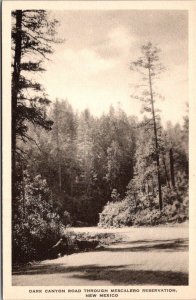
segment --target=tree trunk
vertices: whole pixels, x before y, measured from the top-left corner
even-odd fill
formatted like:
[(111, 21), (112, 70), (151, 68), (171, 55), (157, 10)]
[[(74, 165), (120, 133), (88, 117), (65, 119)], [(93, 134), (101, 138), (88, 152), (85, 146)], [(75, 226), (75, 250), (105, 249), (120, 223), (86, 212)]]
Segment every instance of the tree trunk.
[(14, 43), (15, 43), (14, 57), (14, 61), (12, 79), (12, 202), (13, 206), (11, 207), (14, 207), (16, 195), (16, 142), (16, 137), (17, 115), (17, 101), (18, 95), (20, 88), (19, 84), (20, 76), (21, 55), (22, 53), (22, 11), (17, 9), (16, 14), (16, 30)]
[(62, 186), (62, 178), (61, 174), (62, 174), (61, 170), (61, 166), (60, 157), (59, 158), (59, 164), (58, 168), (59, 180), (59, 190), (61, 194)]
[(62, 178), (61, 161), (61, 153), (59, 145), (59, 105), (58, 100), (56, 100), (56, 104), (55, 117), (56, 121), (55, 119), (56, 125), (56, 135), (57, 151), (58, 168), (58, 177), (59, 191), (61, 195), (62, 185)]
[(23, 161), (21, 162), (22, 172), (22, 201), (23, 215), (24, 220), (25, 218), (26, 213), (25, 208), (25, 189), (24, 174), (24, 168)]
[(170, 185), (168, 173), (166, 163), (164, 153), (162, 157), (163, 159), (163, 163), (165, 172), (166, 182), (169, 189), (171, 188)]
[(174, 167), (174, 165), (173, 152), (172, 147), (169, 152), (170, 162), (170, 167), (171, 179), (171, 183), (174, 190), (176, 186), (175, 184), (175, 180)]
[(150, 92), (150, 96), (152, 112), (153, 124), (154, 130), (155, 146), (156, 152), (156, 156), (157, 174), (158, 183), (159, 199), (159, 204), (160, 212), (162, 209), (162, 192), (161, 188), (160, 171), (159, 153), (159, 148), (157, 134), (157, 129), (155, 116), (154, 103), (152, 87), (151, 71), (150, 64), (150, 57), (149, 59), (149, 66), (148, 70), (149, 72), (149, 80)]
[(155, 194), (154, 181), (152, 176), (152, 189), (153, 197), (155, 197)]

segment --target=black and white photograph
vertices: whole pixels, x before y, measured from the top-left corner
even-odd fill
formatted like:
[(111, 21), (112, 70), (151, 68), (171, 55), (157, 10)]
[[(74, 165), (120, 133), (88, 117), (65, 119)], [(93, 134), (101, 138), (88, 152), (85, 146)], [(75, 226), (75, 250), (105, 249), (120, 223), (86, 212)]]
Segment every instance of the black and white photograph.
[[(10, 262), (11, 268), (10, 281), (12, 288), (28, 287), (29, 299), (60, 297), (83, 299), (90, 297), (114, 299), (134, 298), (137, 292), (154, 287), (155, 292), (162, 291), (167, 299), (177, 298), (177, 288), (188, 287), (190, 283), (189, 268), (189, 180), (190, 176), (189, 159), (190, 61), (189, 37), (190, 33), (189, 9), (184, 8), (166, 9), (119, 7), (111, 0), (109, 6), (100, 5), (81, 7), (73, 4), (64, 8), (54, 4), (52, 9), (46, 0), (44, 5), (22, 7), (9, 3), (10, 37), (10, 96), (2, 103), (9, 102), (10, 112), (10, 148), (6, 154), (11, 163), (3, 168), (10, 168), (10, 199), (6, 199), (10, 208), (6, 221), (10, 223), (10, 231), (6, 238), (10, 240)], [(149, 294), (143, 298), (153, 297)], [(80, 295), (81, 288), (84, 293)]]

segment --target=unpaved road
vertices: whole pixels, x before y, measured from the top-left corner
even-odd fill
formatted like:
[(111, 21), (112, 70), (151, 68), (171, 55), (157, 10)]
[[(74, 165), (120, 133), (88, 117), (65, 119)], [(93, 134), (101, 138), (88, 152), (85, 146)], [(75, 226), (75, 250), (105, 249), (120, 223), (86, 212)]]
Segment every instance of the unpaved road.
[(137, 285), (188, 285), (188, 224), (182, 224), (184, 225), (143, 228), (101, 229), (95, 227), (91, 228), (78, 228), (70, 229), (79, 232), (111, 232), (122, 236), (122, 241), (98, 251), (94, 250), (89, 252), (78, 253), (51, 260), (47, 260), (13, 271), (13, 285), (24, 286), (82, 286)]

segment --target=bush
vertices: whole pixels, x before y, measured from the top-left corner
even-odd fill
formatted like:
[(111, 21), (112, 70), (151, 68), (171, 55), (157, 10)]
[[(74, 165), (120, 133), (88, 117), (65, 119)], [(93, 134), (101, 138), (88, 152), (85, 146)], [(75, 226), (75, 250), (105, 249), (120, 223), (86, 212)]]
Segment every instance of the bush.
[(135, 225), (138, 226), (153, 226), (161, 224), (174, 223), (180, 223), (186, 221), (188, 218), (188, 195), (186, 191), (178, 188), (175, 191), (169, 190), (165, 187), (163, 189), (163, 209), (160, 213), (159, 206), (158, 196), (155, 197), (142, 194), (138, 194), (138, 199), (134, 200), (132, 195), (128, 194), (124, 200), (117, 202), (108, 202), (100, 215), (99, 224), (97, 224), (101, 227), (119, 227)]
[(49, 202), (49, 191), (45, 180), (41, 179), (40, 175), (31, 180), (29, 174), (25, 174), (24, 183), (24, 189), (23, 194), (25, 194), (25, 199), (18, 198), (18, 207), (16, 212), (14, 210), (12, 228), (12, 255), (13, 263), (18, 262), (27, 262), (33, 260), (42, 259), (47, 258), (48, 250), (59, 238), (62, 235), (63, 227), (58, 214), (52, 211), (52, 206)]
[(126, 198), (125, 200), (118, 202), (108, 202), (99, 216), (99, 221), (98, 226), (103, 227), (122, 227), (128, 225), (132, 225), (133, 223), (133, 217), (132, 208), (129, 202)]
[(14, 223), (13, 228), (13, 233), (12, 237), (13, 245), (12, 251), (13, 262), (27, 262), (33, 260), (46, 259), (48, 254), (48, 249), (58, 240), (61, 235), (61, 229), (58, 216), (54, 215), (47, 220), (42, 219), (39, 215), (30, 215), (25, 219), (21, 219)]
[(158, 225), (160, 223), (160, 219), (161, 215), (160, 211), (156, 209), (152, 210), (151, 210), (147, 208), (143, 210), (140, 210), (137, 212), (135, 220), (134, 225), (145, 226), (152, 225)]

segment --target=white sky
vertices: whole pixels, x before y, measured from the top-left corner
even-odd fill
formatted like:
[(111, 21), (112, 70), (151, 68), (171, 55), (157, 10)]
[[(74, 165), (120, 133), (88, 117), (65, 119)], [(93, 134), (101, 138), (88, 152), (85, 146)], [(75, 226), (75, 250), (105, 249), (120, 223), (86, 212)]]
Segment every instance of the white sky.
[(115, 107), (120, 103), (121, 107), (125, 110), (128, 115), (135, 115), (140, 117), (141, 104), (137, 100), (133, 100), (130, 96), (133, 91), (133, 83), (136, 76), (129, 70), (129, 63), (140, 55), (140, 46), (149, 41), (158, 45), (161, 49), (161, 60), (167, 69), (162, 76), (160, 80), (160, 89), (165, 99), (156, 105), (162, 110), (161, 116), (164, 123), (169, 120), (173, 122), (182, 122), (183, 117), (186, 113), (186, 102), (188, 102), (188, 15), (186, 11), (150, 11), (122, 10), (114, 11), (110, 10), (106, 11), (93, 11), (65, 11), (51, 12), (55, 17), (60, 20), (61, 24), (58, 29), (59, 37), (65, 39), (65, 43), (55, 45), (55, 54), (51, 56), (52, 62), (46, 65), (47, 70), (42, 76), (46, 91), (53, 101), (57, 97), (61, 99), (67, 99), (72, 105), (74, 109), (82, 110), (88, 107), (93, 114), (98, 116), (105, 112), (107, 112), (111, 104)]

